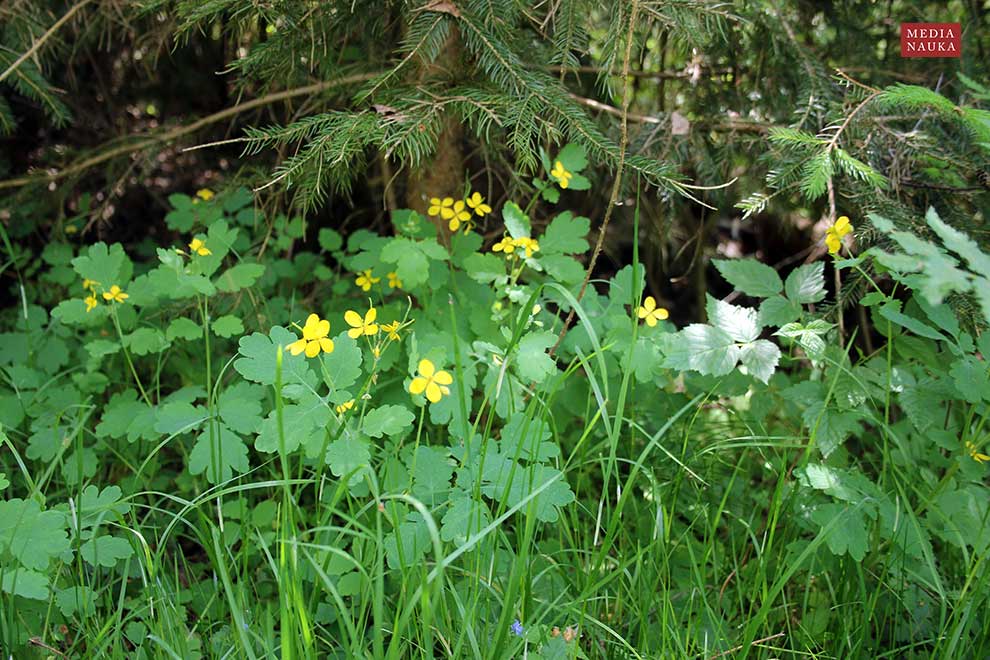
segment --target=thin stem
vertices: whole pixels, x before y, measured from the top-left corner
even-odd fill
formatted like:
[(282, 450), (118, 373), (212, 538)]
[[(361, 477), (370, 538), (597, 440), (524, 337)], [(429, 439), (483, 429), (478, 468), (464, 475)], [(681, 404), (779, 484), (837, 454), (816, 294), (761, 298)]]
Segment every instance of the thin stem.
[[(620, 146), (619, 151), (619, 160), (610, 197), (595, 246), (580, 289), (576, 298), (577, 302), (581, 301), (591, 278), (597, 260), (602, 250), (609, 223), (614, 209), (618, 201), (628, 142), (628, 110), (632, 94), (629, 76), (631, 52), (639, 5), (638, 0), (633, 0), (631, 8), (623, 66), (623, 93)], [(564, 323), (556, 342), (549, 352), (552, 357), (563, 340), (576, 313), (576, 309), (572, 306)]]
[(124, 356), (143, 399), (148, 406), (153, 406), (141, 382), (125, 344), (115, 305), (112, 302), (110, 306), (111, 312), (111, 317), (114, 323)]

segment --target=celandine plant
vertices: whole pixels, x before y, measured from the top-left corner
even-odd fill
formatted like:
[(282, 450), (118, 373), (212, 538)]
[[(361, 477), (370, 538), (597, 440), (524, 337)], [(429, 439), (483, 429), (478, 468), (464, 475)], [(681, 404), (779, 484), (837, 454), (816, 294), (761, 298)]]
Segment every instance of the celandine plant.
[[(0, 340), (2, 444), (0, 456), (0, 643), (15, 658), (38, 650), (90, 657), (679, 657), (762, 651), (765, 645), (855, 657), (918, 644), (943, 658), (986, 647), (984, 557), (989, 542), (985, 478), (990, 392), (987, 333), (955, 316), (974, 296), (985, 313), (986, 254), (930, 213), (926, 222), (944, 245), (896, 232), (882, 217), (868, 220), (903, 252), (851, 250), (868, 221), (840, 217), (823, 237), (828, 261), (804, 264), (785, 274), (751, 259), (716, 260), (714, 265), (736, 292), (730, 299), (707, 298), (706, 322), (673, 328), (659, 291), (648, 291), (639, 259), (581, 293), (590, 220), (551, 206), (586, 186), (582, 149), (570, 146), (546, 161), (535, 199), (491, 208), (481, 191), (437, 191), (426, 214), (395, 210), (389, 236), (360, 229), (345, 238), (324, 227), (310, 252), (299, 218), (260, 218), (246, 190), (172, 197), (168, 221), (180, 247), (124, 246), (51, 243), (39, 256), (7, 249), (20, 286)], [(872, 287), (859, 301), (878, 331), (876, 347), (856, 354), (850, 337), (825, 317), (827, 264), (843, 278), (853, 271)], [(487, 242), (475, 228), (497, 216), (500, 230)]]

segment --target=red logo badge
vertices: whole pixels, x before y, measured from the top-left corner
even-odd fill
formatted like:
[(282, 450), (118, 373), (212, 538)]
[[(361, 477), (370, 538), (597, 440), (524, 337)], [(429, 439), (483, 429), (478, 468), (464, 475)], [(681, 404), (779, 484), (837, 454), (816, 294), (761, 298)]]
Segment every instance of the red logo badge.
[(961, 28), (960, 23), (902, 23), (900, 35), (901, 56), (915, 58), (961, 58)]

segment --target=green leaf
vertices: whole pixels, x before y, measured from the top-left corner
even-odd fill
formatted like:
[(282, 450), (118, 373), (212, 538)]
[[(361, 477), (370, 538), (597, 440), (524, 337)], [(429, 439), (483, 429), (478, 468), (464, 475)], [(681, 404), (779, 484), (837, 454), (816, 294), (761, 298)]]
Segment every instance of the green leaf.
[(837, 520), (839, 520), (831, 529), (826, 538), (826, 542), (831, 552), (836, 555), (848, 554), (853, 559), (858, 562), (862, 561), (868, 548), (869, 535), (866, 526), (866, 521), (861, 508), (842, 504), (829, 503), (820, 505), (813, 511), (811, 518), (823, 528)]
[(821, 261), (800, 266), (790, 273), (785, 282), (786, 297), (795, 303), (806, 304), (818, 302), (825, 298), (824, 265)]
[(442, 520), (442, 526), (440, 530), (441, 539), (446, 542), (452, 542), (457, 545), (461, 545), (471, 536), (479, 532), (491, 523), (491, 515), (489, 509), (483, 502), (472, 499), (468, 494), (458, 490), (459, 495), (451, 499), (451, 503)]
[(212, 485), (231, 480), (234, 472), (243, 473), (249, 470), (248, 450), (241, 437), (221, 423), (213, 427), (212, 438), (209, 428), (200, 434), (190, 454), (188, 463), (190, 473), (195, 475), (206, 472), (206, 478)]
[(98, 290), (109, 290), (114, 283), (122, 288), (131, 280), (133, 267), (122, 246), (118, 242), (109, 247), (102, 241), (90, 246), (84, 253), (72, 260), (73, 267), (80, 278), (89, 279), (100, 283)]
[(100, 305), (87, 313), (85, 304), (82, 298), (73, 298), (60, 302), (52, 311), (52, 317), (67, 325), (78, 325), (91, 326), (105, 322), (109, 315), (108, 306)]
[(540, 255), (569, 254), (578, 254), (586, 252), (590, 246), (585, 238), (590, 230), (590, 220), (585, 217), (575, 217), (569, 210), (555, 217), (547, 227), (543, 236), (539, 239)]
[(782, 296), (777, 295), (766, 299), (762, 302), (759, 308), (759, 317), (758, 322), (763, 326), (782, 326), (795, 320), (800, 317), (801, 311), (800, 305)]
[(181, 317), (172, 321), (167, 328), (165, 336), (168, 341), (173, 341), (177, 339), (181, 339), (190, 341), (202, 338), (202, 331), (199, 325), (191, 319), (185, 317)]
[(573, 257), (558, 254), (552, 255), (540, 256), (539, 262), (550, 276), (562, 283), (566, 285), (571, 284), (576, 284), (582, 281), (585, 275), (585, 268)]
[(803, 472), (802, 482), (812, 488), (823, 491), (835, 498), (852, 503), (857, 503), (862, 501), (864, 494), (853, 484), (847, 472), (824, 464), (809, 464)]
[(58, 605), (59, 609), (65, 617), (72, 617), (78, 613), (80, 620), (84, 617), (94, 615), (96, 611), (96, 607), (95, 603), (96, 595), (94, 591), (88, 587), (84, 586), (76, 586), (58, 590), (55, 597), (56, 604)]
[(530, 219), (516, 203), (512, 202), (507, 202), (503, 207), (502, 214), (505, 227), (511, 237), (515, 238), (530, 237), (531, 233), (531, 228)]
[(242, 321), (238, 317), (231, 315), (225, 315), (216, 319), (212, 325), (212, 329), (215, 334), (221, 337), (227, 338), (236, 335), (244, 334), (244, 327)]
[(37, 461), (49, 462), (53, 460), (62, 444), (62, 433), (58, 427), (48, 427), (37, 430), (29, 437), (26, 454), (29, 459)]
[(49, 597), (49, 586), (48, 577), (44, 574), (23, 568), (5, 569), (0, 578), (0, 589), (6, 593), (34, 600), (47, 601)]
[(341, 249), (343, 245), (343, 240), (340, 233), (333, 229), (329, 228), (321, 228), (318, 233), (318, 242), (322, 250), (329, 252), (335, 252)]
[(0, 502), (0, 552), (7, 552), (28, 569), (46, 570), (51, 559), (61, 554), (71, 547), (66, 530), (66, 515), (60, 511), (48, 510), (43, 511), (38, 503), (32, 500), (14, 499)]
[(932, 339), (943, 341), (949, 340), (942, 334), (916, 318), (906, 315), (899, 310), (900, 301), (892, 300), (879, 308), (880, 315), (894, 323), (909, 330), (917, 335)]
[(335, 346), (333, 353), (323, 356), (324, 366), (324, 379), (333, 391), (345, 390), (353, 385), (361, 375), (362, 353), (357, 341), (348, 336), (346, 332), (343, 332), (333, 339)]
[(453, 468), (448, 461), (448, 450), (439, 447), (421, 446), (415, 450), (410, 467), (410, 471), (413, 481), (413, 495), (429, 506), (434, 506), (443, 500), (450, 489), (450, 480), (453, 474)]
[(749, 296), (758, 297), (768, 297), (780, 293), (784, 288), (784, 284), (777, 272), (771, 267), (753, 259), (743, 259), (725, 260), (715, 259), (713, 263), (726, 280), (738, 290)]
[(164, 334), (157, 328), (142, 327), (129, 334), (124, 336), (124, 342), (132, 354), (142, 356), (154, 353), (159, 353), (167, 349), (170, 345)]
[(553, 359), (547, 354), (547, 350), (556, 342), (556, 334), (548, 331), (543, 331), (525, 334), (520, 340), (516, 350), (515, 368), (523, 380), (537, 384), (541, 383), (551, 374), (556, 372), (556, 365)]
[(737, 342), (754, 342), (758, 337), (761, 329), (758, 320), (758, 310), (736, 306), (706, 294), (707, 301), (706, 308), (709, 322), (716, 327), (724, 331)]
[(169, 435), (190, 432), (196, 429), (210, 417), (204, 408), (182, 401), (173, 401), (162, 405), (158, 408), (154, 428), (157, 433), (164, 435)]
[(349, 475), (352, 483), (361, 479), (361, 468), (368, 466), (370, 462), (371, 456), (367, 442), (351, 436), (345, 436), (330, 443), (327, 450), (325, 459), (333, 474), (338, 477)]
[(740, 360), (747, 369), (748, 373), (762, 382), (767, 383), (775, 370), (780, 357), (780, 350), (776, 345), (766, 339), (762, 339), (740, 346)]
[(397, 529), (386, 536), (384, 543), (386, 557), (389, 567), (393, 569), (399, 569), (416, 565), (421, 559), (431, 544), (429, 530), (425, 521), (418, 512), (412, 512), (407, 516), (406, 520), (399, 525)]
[(569, 143), (559, 152), (555, 160), (559, 160), (565, 169), (572, 173), (576, 173), (582, 171), (587, 166), (588, 162), (585, 149), (582, 145), (575, 143)]
[(101, 566), (111, 568), (115, 566), (118, 561), (129, 558), (133, 555), (133, 550), (127, 540), (109, 535), (102, 535), (84, 543), (80, 548), (80, 554), (84, 560), (92, 566), (97, 567)]
[(505, 259), (490, 253), (476, 253), (467, 257), (464, 261), (464, 269), (469, 277), (478, 282), (485, 283), (498, 280), (506, 277), (506, 261)]
[(960, 397), (970, 403), (978, 403), (982, 399), (990, 401), (990, 372), (986, 361), (981, 361), (970, 354), (954, 361), (949, 372), (953, 379)]
[(540, 521), (551, 523), (556, 522), (559, 518), (560, 509), (565, 506), (575, 501), (575, 497), (568, 484), (562, 472), (554, 468), (539, 464), (532, 466), (529, 470), (530, 483), (529, 492), (533, 492), (545, 484), (550, 483), (534, 500), (536, 508), (535, 514)]
[(398, 405), (385, 405), (368, 411), (363, 420), (362, 432), (370, 437), (379, 438), (384, 435), (395, 436), (403, 433), (410, 428), (415, 419), (415, 415), (406, 407)]
[(803, 414), (803, 418), (805, 425), (813, 436), (815, 443), (823, 457), (827, 458), (832, 452), (842, 444), (849, 435), (858, 429), (859, 414), (852, 412), (838, 412), (826, 406), (824, 401), (817, 401), (808, 407)]
[(95, 433), (97, 437), (122, 438), (126, 433), (130, 425), (141, 411), (147, 409), (146, 403), (137, 400), (137, 392), (131, 389), (113, 395), (108, 403), (104, 408), (100, 423), (96, 426)]
[[(284, 348), (297, 339), (296, 335), (281, 326), (274, 326), (268, 335), (257, 333), (240, 337), (238, 353), (243, 356), (234, 361), (234, 369), (244, 377), (255, 382), (268, 385), (275, 384), (277, 346), (283, 346), (283, 383), (295, 382), (308, 368), (303, 354), (294, 357)], [(339, 347), (339, 343), (335, 349), (335, 354)], [(295, 373), (295, 378), (291, 377)]]
[(239, 382), (223, 391), (217, 399), (217, 411), (224, 423), (232, 430), (237, 433), (245, 434), (256, 433), (261, 424), (261, 416), (262, 408), (260, 399), (264, 396), (264, 389), (259, 386), (243, 382)]
[(963, 257), (973, 272), (985, 275), (990, 274), (990, 256), (981, 251), (977, 243), (961, 232), (942, 221), (933, 207), (929, 207), (926, 216), (926, 222), (942, 240), (946, 247)]
[(77, 510), (80, 517), (79, 526), (84, 529), (100, 524), (106, 520), (116, 520), (128, 513), (131, 507), (128, 503), (121, 501), (122, 491), (118, 486), (108, 486), (100, 490), (96, 485), (89, 485), (83, 491), (80, 497)]
[[(324, 435), (323, 429), (316, 429), (314, 425), (314, 411), (299, 405), (286, 405), (283, 409), (284, 449), (287, 454), (293, 453), (301, 446), (317, 438), (322, 443)], [(254, 445), (256, 450), (267, 453), (279, 452), (279, 443), (277, 411), (272, 410), (260, 425), (257, 438)]]
[(242, 262), (228, 269), (217, 278), (214, 283), (217, 290), (224, 292), (235, 292), (251, 286), (264, 274), (265, 266), (257, 263), (244, 263)]
[(391, 218), (393, 226), (397, 233), (413, 238), (435, 238), (437, 233), (436, 226), (425, 217), (413, 210), (407, 209), (398, 209), (391, 212)]
[(560, 455), (560, 447), (555, 443), (550, 441), (551, 433), (547, 420), (539, 418), (531, 418), (524, 412), (515, 412), (506, 422), (501, 433), (500, 449), (505, 455), (521, 458), (532, 461), (539, 461), (543, 462), (554, 459)]
[(405, 288), (415, 288), (427, 282), (429, 277), (430, 260), (442, 261), (448, 259), (447, 251), (433, 239), (417, 241), (402, 237), (397, 237), (386, 243), (381, 252), (381, 258), (383, 262), (396, 264), (396, 272)]
[(740, 351), (732, 337), (723, 330), (704, 324), (691, 324), (672, 337), (668, 347), (665, 365), (669, 368), (682, 371), (694, 370), (705, 375), (721, 376), (729, 373), (735, 368), (740, 356)]

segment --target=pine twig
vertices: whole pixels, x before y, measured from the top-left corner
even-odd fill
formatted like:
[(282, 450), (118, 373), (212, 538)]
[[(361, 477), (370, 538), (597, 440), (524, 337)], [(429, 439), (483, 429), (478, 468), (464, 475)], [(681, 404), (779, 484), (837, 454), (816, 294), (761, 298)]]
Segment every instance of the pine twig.
[(74, 6), (69, 10), (57, 21), (39, 38), (33, 43), (31, 47), (16, 60), (2, 73), (0, 73), (0, 83), (5, 79), (25, 61), (34, 55), (43, 44), (69, 20), (86, 5), (93, 0), (83, 0)]
[(160, 143), (167, 143), (199, 130), (204, 127), (253, 109), (298, 96), (315, 94), (330, 88), (361, 82), (377, 77), (378, 73), (365, 73), (317, 83), (274, 93), (230, 107), (190, 123), (159, 134), (147, 134), (139, 141), (115, 147), (66, 167), (51, 174), (28, 176), (0, 181), (0, 190), (20, 187), (34, 183), (40, 183), (56, 181), (122, 155), (141, 150)]

